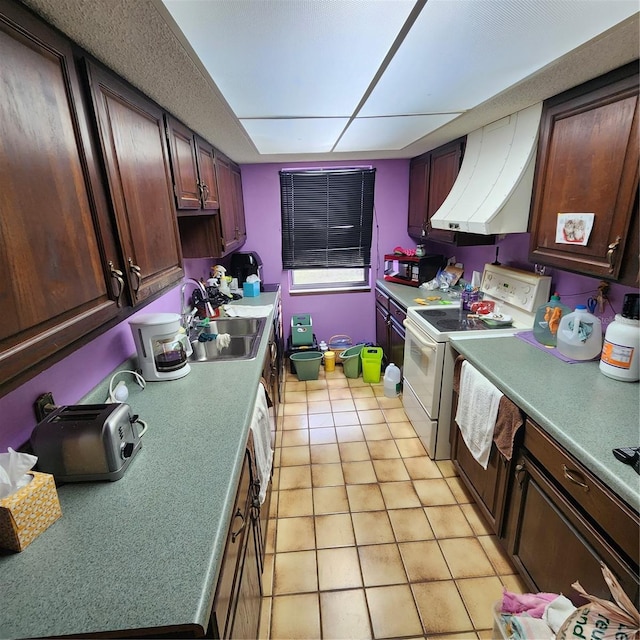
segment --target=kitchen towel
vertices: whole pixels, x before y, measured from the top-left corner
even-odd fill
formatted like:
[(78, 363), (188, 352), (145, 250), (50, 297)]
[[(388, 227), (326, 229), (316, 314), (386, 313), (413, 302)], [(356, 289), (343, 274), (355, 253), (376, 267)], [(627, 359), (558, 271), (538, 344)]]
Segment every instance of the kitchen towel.
[(473, 456), (483, 468), (487, 468), (500, 400), (503, 395), (496, 387), (473, 367), (466, 359), (461, 365), (460, 388), (456, 417), (455, 418), (467, 447)]
[(272, 304), (267, 305), (258, 305), (254, 306), (244, 305), (224, 305), (224, 310), (229, 317), (258, 318), (263, 317), (267, 317), (273, 308)]
[(258, 388), (251, 425), (251, 429), (253, 434), (253, 439), (255, 458), (260, 484), (259, 499), (262, 505), (266, 497), (266, 493), (271, 474), (273, 455), (273, 451), (271, 445), (271, 434), (270, 419), (265, 388), (262, 382), (258, 386)]
[[(493, 437), (493, 441), (499, 451), (506, 460), (511, 460), (513, 452), (513, 445), (516, 433), (523, 423), (522, 413), (518, 406), (505, 396), (503, 395), (500, 401)], [(454, 367), (454, 373), (453, 388), (458, 394), (460, 387), (460, 372), (462, 364), (465, 360), (465, 357), (461, 355), (456, 360)]]

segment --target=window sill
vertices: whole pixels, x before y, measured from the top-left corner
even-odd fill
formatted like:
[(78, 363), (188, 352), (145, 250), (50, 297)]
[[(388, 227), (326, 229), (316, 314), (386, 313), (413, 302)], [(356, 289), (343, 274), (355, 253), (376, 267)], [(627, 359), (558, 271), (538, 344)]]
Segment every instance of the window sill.
[(336, 294), (349, 293), (370, 292), (373, 288), (368, 285), (364, 286), (343, 287), (327, 288), (323, 288), (295, 289), (289, 288), (289, 296), (309, 295)]

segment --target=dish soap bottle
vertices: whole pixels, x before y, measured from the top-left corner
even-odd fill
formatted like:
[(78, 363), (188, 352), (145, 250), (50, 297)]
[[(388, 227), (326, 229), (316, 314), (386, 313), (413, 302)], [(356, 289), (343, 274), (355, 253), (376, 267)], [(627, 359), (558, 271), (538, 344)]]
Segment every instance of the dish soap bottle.
[(570, 313), (572, 309), (560, 302), (560, 297), (558, 293), (554, 293), (549, 302), (542, 305), (537, 309), (533, 327), (533, 335), (538, 342), (549, 347), (555, 347), (557, 344), (557, 333), (560, 323), (562, 317)]
[(606, 331), (599, 367), (601, 372), (608, 377), (622, 381), (634, 382), (640, 380), (640, 369), (638, 359), (640, 355), (640, 294), (625, 294), (623, 308), (621, 314), (616, 314), (614, 321), (609, 324)]
[(577, 305), (575, 311), (562, 317), (557, 334), (557, 348), (561, 354), (574, 360), (591, 360), (600, 355), (602, 348), (602, 329), (600, 319), (588, 312), (585, 305)]

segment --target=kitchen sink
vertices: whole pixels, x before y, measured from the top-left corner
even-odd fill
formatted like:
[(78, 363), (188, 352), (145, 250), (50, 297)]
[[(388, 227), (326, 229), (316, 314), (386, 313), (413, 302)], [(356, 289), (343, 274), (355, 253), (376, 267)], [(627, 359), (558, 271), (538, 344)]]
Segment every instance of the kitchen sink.
[[(189, 361), (193, 363), (202, 362), (211, 362), (237, 360), (249, 360), (255, 358), (258, 350), (266, 319), (262, 318), (221, 318), (210, 322), (208, 327), (198, 329), (192, 334), (191, 341), (193, 352), (189, 357)], [(208, 337), (223, 334), (229, 334), (230, 342), (228, 346), (219, 349), (215, 339), (201, 341), (197, 338), (201, 333)]]

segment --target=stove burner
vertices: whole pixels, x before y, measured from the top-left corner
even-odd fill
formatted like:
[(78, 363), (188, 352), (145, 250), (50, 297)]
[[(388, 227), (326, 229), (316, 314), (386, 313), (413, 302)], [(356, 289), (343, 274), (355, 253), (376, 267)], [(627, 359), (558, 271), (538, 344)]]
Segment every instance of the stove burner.
[(439, 310), (430, 310), (418, 311), (419, 314), (426, 319), (433, 318), (444, 317), (448, 314), (445, 310)]
[(435, 323), (439, 329), (448, 330), (464, 330), (467, 328), (462, 322), (457, 319), (444, 319)]

